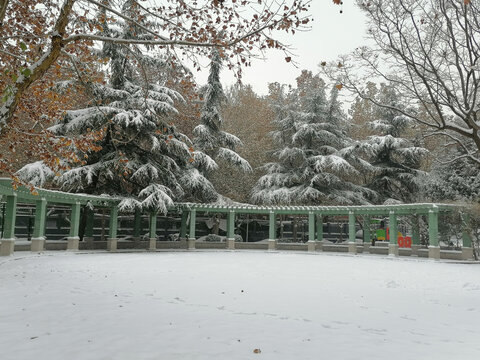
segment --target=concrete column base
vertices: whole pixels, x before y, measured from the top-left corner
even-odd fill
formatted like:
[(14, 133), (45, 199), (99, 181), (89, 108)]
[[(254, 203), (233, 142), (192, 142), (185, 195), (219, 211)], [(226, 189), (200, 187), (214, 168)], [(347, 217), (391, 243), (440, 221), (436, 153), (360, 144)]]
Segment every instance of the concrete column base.
[(310, 239), (307, 243), (307, 246), (308, 252), (314, 252), (316, 251), (317, 243), (316, 241), (312, 241)]
[(413, 245), (412, 243), (411, 247), (412, 251), (411, 255), (418, 256), (418, 251), (421, 247), (421, 245)]
[(0, 256), (9, 256), (13, 254), (14, 253), (15, 239), (1, 239), (0, 248)]
[(39, 237), (41, 238), (32, 238), (31, 241), (31, 251), (34, 252), (43, 252), (45, 249), (45, 238), (43, 237)]
[(234, 250), (235, 248), (235, 239), (233, 238), (227, 238), (226, 243), (227, 247), (225, 247), (229, 250)]
[(148, 250), (151, 251), (155, 251), (156, 249), (156, 245), (157, 239), (155, 238), (149, 238), (149, 245)]
[(187, 241), (187, 249), (190, 250), (195, 250), (196, 246), (195, 245), (195, 238), (188, 238)]
[(67, 240), (67, 251), (78, 251), (79, 249), (79, 237), (68, 237)]
[(438, 246), (429, 246), (428, 249), (428, 257), (435, 260), (439, 260), (440, 258), (440, 247)]
[(389, 256), (393, 256), (398, 257), (399, 255), (399, 248), (398, 244), (389, 244), (388, 247), (388, 254)]
[(463, 249), (462, 247), (462, 260), (472, 260), (474, 259), (473, 248), (468, 247), (464, 247)]
[(113, 252), (117, 251), (118, 238), (108, 238), (107, 241), (107, 250)]
[(317, 243), (317, 250), (319, 251), (323, 251), (323, 247), (325, 243), (324, 240), (320, 240), (322, 241), (317, 241), (318, 245)]
[(187, 247), (187, 239), (185, 238), (179, 238), (180, 248), (182, 249), (186, 249)]
[(268, 250), (276, 250), (277, 248), (277, 240), (273, 239), (269, 239), (268, 242)]
[(368, 253), (371, 245), (371, 243), (365, 242), (361, 245), (363, 245), (363, 253)]
[(85, 243), (85, 248), (89, 250), (93, 250), (94, 248), (93, 239), (95, 238), (91, 237), (84, 237), (83, 240)]
[(357, 244), (353, 242), (349, 242), (348, 245), (348, 253), (357, 254)]

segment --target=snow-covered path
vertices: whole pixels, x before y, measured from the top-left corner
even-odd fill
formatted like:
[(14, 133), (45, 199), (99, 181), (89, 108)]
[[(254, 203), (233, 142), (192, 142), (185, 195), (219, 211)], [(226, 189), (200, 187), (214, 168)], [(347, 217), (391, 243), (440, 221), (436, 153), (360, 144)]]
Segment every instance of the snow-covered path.
[(380, 257), (326, 254), (211, 251), (207, 252), (105, 253), (48, 253), (41, 255), (29, 255), (18, 253), (13, 257), (0, 260), (0, 359), (5, 360), (39, 359), (52, 360), (100, 359), (157, 360), (182, 359), (370, 359), (462, 359), (480, 359), (480, 264), (457, 264), (419, 259), (396, 259)]

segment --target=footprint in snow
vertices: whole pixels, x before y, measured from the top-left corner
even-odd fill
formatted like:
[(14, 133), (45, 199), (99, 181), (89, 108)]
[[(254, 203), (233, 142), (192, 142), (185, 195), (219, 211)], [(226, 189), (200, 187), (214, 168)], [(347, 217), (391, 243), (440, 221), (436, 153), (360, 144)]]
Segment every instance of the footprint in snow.
[(387, 288), (398, 288), (400, 285), (394, 281), (390, 281), (386, 284)]
[(463, 286), (464, 289), (470, 291), (476, 291), (480, 290), (480, 286), (478, 285), (467, 282)]

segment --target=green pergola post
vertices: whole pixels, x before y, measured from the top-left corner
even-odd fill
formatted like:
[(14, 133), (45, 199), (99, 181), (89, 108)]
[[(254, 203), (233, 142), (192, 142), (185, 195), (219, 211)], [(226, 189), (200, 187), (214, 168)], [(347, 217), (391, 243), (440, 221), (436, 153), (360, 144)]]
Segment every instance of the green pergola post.
[(142, 211), (139, 209), (135, 209), (134, 215), (134, 219), (133, 236), (134, 246), (137, 248), (139, 245), (141, 238), (141, 233)]
[(268, 246), (268, 250), (275, 250), (277, 246), (276, 233), (276, 215), (274, 211), (270, 209), (269, 214), (269, 233)]
[(109, 226), (109, 232), (107, 240), (107, 250), (112, 251), (112, 252), (117, 250), (118, 236), (117, 238), (118, 222), (118, 210), (117, 206), (114, 206), (110, 208)]
[(323, 240), (323, 215), (321, 214), (320, 213), (317, 217), (316, 223), (317, 233), (317, 240), (318, 242), (322, 242)]
[(84, 236), (83, 240), (84, 240), (88, 249), (93, 249), (94, 247), (93, 243), (94, 225), (94, 210), (89, 207), (90, 206), (85, 206), (85, 208), (84, 208), (86, 220)]
[(399, 254), (399, 248), (397, 238), (398, 238), (397, 217), (396, 213), (394, 211), (390, 211), (389, 214), (389, 255), (394, 256), (398, 256)]
[(182, 211), (181, 224), (179, 238), (180, 238), (179, 240), (186, 240), (187, 230), (188, 212), (185, 210)]
[(4, 224), (3, 233), (0, 246), (0, 256), (8, 256), (14, 253), (15, 238), (14, 232), (15, 230), (16, 213), (17, 201), (17, 194), (6, 196), (6, 207)]
[(470, 226), (470, 218), (469, 214), (462, 212), (461, 212), (462, 234), (462, 259), (465, 260), (470, 260), (474, 258), (473, 253), (471, 233)]
[(67, 239), (67, 250), (72, 251), (79, 251), (79, 232), (80, 218), (81, 206), (80, 202), (76, 202), (71, 205), (70, 228), (69, 236)]
[(45, 247), (45, 228), (46, 216), (47, 202), (45, 198), (41, 198), (35, 202), (36, 207), (35, 208), (35, 216), (33, 236), (31, 240), (31, 252), (40, 252), (44, 251)]
[(149, 216), (149, 246), (148, 250), (152, 251), (156, 250), (156, 246), (157, 236), (156, 232), (157, 230), (157, 213), (155, 212), (151, 212)]
[(315, 214), (313, 211), (309, 211), (308, 216), (308, 235), (307, 250), (311, 252), (316, 250), (315, 226)]
[(419, 215), (415, 214), (414, 216), (413, 214), (412, 227), (412, 245), (420, 245), (420, 222)]
[(195, 236), (196, 216), (196, 210), (197, 209), (193, 208), (190, 213), (190, 220), (189, 233), (189, 237), (187, 240), (187, 249), (190, 250), (194, 250), (195, 248)]
[(363, 242), (367, 244), (370, 244), (371, 240), (371, 216), (369, 215), (365, 215), (363, 218)]
[(428, 215), (428, 223), (429, 239), (429, 243), (428, 250), (429, 258), (436, 259), (440, 259), (440, 250), (438, 236), (438, 209), (434, 208), (429, 210)]
[(349, 211), (348, 216), (348, 225), (349, 233), (348, 248), (348, 252), (351, 253), (355, 253), (357, 252), (356, 243), (355, 221), (356, 221), (355, 213), (353, 211)]
[(369, 252), (370, 248), (371, 244), (372, 246), (371, 239), (371, 216), (369, 215), (364, 215), (363, 218), (363, 240), (362, 238), (363, 244), (363, 251), (365, 252)]
[(227, 249), (234, 250), (235, 248), (235, 238), (234, 234), (235, 228), (235, 211), (233, 210), (229, 210), (227, 214)]
[(412, 251), (412, 255), (418, 255), (418, 250), (421, 246), (420, 241), (420, 218), (418, 214), (414, 214), (412, 218), (412, 245), (411, 247)]

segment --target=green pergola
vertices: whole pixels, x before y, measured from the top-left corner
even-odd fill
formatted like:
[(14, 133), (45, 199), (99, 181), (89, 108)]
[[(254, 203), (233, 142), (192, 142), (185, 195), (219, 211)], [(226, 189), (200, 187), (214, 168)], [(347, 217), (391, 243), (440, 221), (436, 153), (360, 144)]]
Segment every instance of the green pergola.
[[(355, 223), (358, 216), (363, 218), (363, 240), (365, 244), (370, 242), (370, 224), (372, 217), (387, 217), (391, 234), (397, 234), (397, 217), (408, 216), (413, 218), (412, 241), (412, 249), (420, 247), (420, 233), (418, 217), (425, 216), (428, 220), (428, 258), (440, 259), (439, 235), (438, 214), (457, 211), (463, 209), (457, 205), (424, 203), (416, 204), (361, 206), (265, 206), (243, 205), (223, 205), (188, 203), (177, 203), (169, 211), (181, 213), (180, 238), (186, 241), (186, 249), (195, 249), (196, 229), (196, 218), (198, 213), (215, 213), (227, 215), (227, 234), (226, 249), (235, 249), (235, 220), (237, 215), (246, 214), (267, 215), (269, 220), (268, 249), (273, 250), (277, 248), (276, 229), (277, 215), (302, 215), (308, 217), (308, 251), (320, 250), (323, 242), (323, 216), (348, 216), (348, 252), (356, 253), (358, 246), (355, 237)], [(14, 252), (15, 238), (14, 234), (17, 202), (35, 204), (35, 213), (34, 230), (31, 246), (31, 251), (43, 251), (45, 244), (45, 225), (47, 204), (63, 204), (71, 207), (70, 230), (67, 247), (68, 250), (79, 250), (80, 207), (85, 206), (86, 218), (85, 241), (93, 240), (93, 208), (107, 208), (110, 212), (107, 249), (114, 252), (117, 248), (118, 206), (121, 198), (66, 193), (52, 190), (37, 189), (33, 192), (24, 187), (13, 189), (10, 178), (0, 178), (0, 194), (6, 203), (3, 235), (0, 241), (0, 255), (10, 255)], [(466, 225), (463, 231), (462, 259), (472, 259), (473, 255), (470, 234)], [(157, 214), (149, 213), (149, 250), (156, 250), (156, 224)], [(399, 252), (396, 236), (391, 236), (388, 248), (389, 255), (398, 256)], [(136, 210), (134, 222), (134, 237), (140, 237), (140, 212)]]

